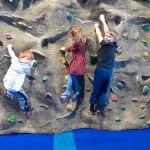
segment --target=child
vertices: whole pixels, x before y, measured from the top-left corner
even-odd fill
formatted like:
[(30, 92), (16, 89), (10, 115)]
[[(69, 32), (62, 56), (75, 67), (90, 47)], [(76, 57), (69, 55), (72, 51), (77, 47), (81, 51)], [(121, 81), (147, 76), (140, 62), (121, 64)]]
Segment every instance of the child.
[(13, 99), (13, 95), (14, 96), (18, 99), (20, 106), (20, 107), (22, 111), (26, 111), (26, 115), (31, 117), (33, 108), (29, 107), (28, 104), (28, 99), (26, 94), (22, 88), (22, 84), (23, 85), (26, 73), (29, 72), (33, 64), (34, 57), (32, 52), (28, 50), (24, 50), (20, 52), (19, 57), (19, 58), (15, 56), (15, 54), (13, 50), (12, 45), (7, 45), (7, 47), (9, 54), (11, 58), (11, 65), (8, 70), (3, 80), (4, 84), (5, 89), (6, 87), (6, 92), (5, 97), (9, 99)]
[(114, 31), (110, 31), (106, 23), (104, 15), (100, 15), (100, 17), (99, 18), (103, 25), (104, 30), (104, 34), (105, 34), (104, 38), (102, 37), (101, 32), (99, 28), (99, 24), (97, 23), (95, 23), (95, 31), (98, 38), (99, 44), (100, 42), (101, 47), (98, 52), (98, 58), (97, 67), (95, 70), (94, 76), (93, 89), (90, 100), (90, 110), (91, 114), (95, 114), (97, 110), (96, 109), (98, 105), (98, 107), (102, 116), (104, 116), (104, 109), (107, 104), (107, 100), (106, 96), (109, 86), (111, 79), (112, 74), (112, 70), (114, 63), (114, 54), (117, 47), (117, 45), (115, 41), (117, 40), (117, 33)]
[(71, 93), (72, 87), (73, 85), (74, 95), (73, 94), (72, 99), (73, 101), (77, 100), (79, 93), (78, 89), (78, 85), (77, 76), (82, 75), (84, 75), (85, 71), (86, 60), (85, 59), (86, 47), (85, 42), (86, 44), (86, 37), (83, 35), (81, 27), (78, 26), (71, 29), (73, 30), (70, 31), (70, 35), (73, 41), (73, 44), (71, 46), (64, 48), (66, 47), (62, 47), (61, 50), (63, 51), (72, 52), (71, 62), (68, 67), (68, 78), (66, 90), (61, 96), (60, 99), (67, 99), (67, 97), (69, 97)]

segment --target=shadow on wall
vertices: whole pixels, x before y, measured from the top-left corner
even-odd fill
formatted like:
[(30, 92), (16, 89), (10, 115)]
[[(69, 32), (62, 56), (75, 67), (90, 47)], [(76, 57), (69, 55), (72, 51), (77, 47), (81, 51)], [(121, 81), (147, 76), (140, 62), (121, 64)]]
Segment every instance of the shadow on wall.
[(23, 9), (25, 9), (29, 7), (30, 7), (30, 5), (35, 3), (35, 2), (40, 0), (4, 0), (3, 3), (3, 5), (5, 5), (10, 8), (10, 9), (14, 11), (18, 8), (19, 4), (20, 1), (23, 2)]

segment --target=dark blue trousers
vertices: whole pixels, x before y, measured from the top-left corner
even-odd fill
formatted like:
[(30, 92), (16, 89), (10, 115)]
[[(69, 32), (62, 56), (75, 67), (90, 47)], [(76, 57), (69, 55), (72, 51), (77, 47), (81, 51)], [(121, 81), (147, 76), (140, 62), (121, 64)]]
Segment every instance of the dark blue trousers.
[(98, 104), (99, 107), (104, 107), (106, 106), (108, 101), (107, 100), (107, 93), (111, 79), (112, 75), (112, 68), (98, 68), (98, 66), (95, 70), (94, 74), (93, 89), (90, 100), (90, 104)]

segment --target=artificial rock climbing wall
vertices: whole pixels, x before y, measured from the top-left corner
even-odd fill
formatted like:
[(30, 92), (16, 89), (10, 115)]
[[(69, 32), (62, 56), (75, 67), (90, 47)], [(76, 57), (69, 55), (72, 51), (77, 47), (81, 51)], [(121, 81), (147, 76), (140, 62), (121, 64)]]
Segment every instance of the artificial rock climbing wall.
[[(150, 94), (149, 90), (150, 84), (150, 53), (149, 49), (150, 31), (150, 11), (149, 13), (150, 4), (150, 0), (14, 0), (11, 2), (8, 0), (1, 0), (0, 3), (0, 86), (0, 134), (9, 133), (53, 133), (66, 131), (79, 128), (92, 128), (112, 130), (119, 130), (139, 128), (146, 128), (150, 126)], [(104, 118), (100, 115), (93, 116), (88, 113), (89, 105), (89, 98), (91, 93), (93, 76), (95, 65), (90, 64), (94, 61), (97, 48), (94, 31), (94, 22), (98, 20), (100, 13), (104, 13), (110, 28), (115, 29), (119, 35), (117, 51), (113, 77), (108, 96), (109, 100), (109, 104), (106, 109)], [(65, 90), (66, 78), (66, 69), (63, 63), (63, 59), (58, 48), (71, 44), (71, 40), (68, 34), (71, 24), (82, 26), (84, 31), (90, 39), (87, 48), (87, 72), (85, 75), (85, 96), (83, 101), (73, 102), (69, 99), (67, 105), (62, 105), (59, 99), (60, 94)], [(31, 118), (27, 118), (20, 110), (16, 101), (12, 102), (7, 101), (3, 96), (5, 91), (2, 80), (10, 64), (10, 58), (6, 48), (7, 44), (13, 44), (16, 54), (25, 49), (29, 49), (34, 53), (36, 61), (30, 73), (26, 77), (23, 87), (27, 94), (31, 103), (34, 108), (34, 113)], [(49, 37), (53, 37), (52, 40), (49, 40), (48, 47), (41, 47), (42, 40)], [(79, 85), (79, 89), (83, 91), (83, 86)], [(69, 62), (70, 55), (66, 54)], [(82, 85), (83, 79), (80, 81)]]

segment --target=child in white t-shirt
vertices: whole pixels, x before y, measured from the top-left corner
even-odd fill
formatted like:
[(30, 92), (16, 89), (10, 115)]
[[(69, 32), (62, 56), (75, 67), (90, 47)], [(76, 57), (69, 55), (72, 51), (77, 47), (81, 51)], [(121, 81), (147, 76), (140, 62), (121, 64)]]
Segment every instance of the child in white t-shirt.
[(29, 72), (33, 64), (34, 58), (34, 56), (32, 52), (28, 50), (24, 50), (20, 52), (19, 57), (20, 58), (16, 57), (16, 56), (12, 47), (12, 45), (7, 45), (7, 47), (9, 54), (11, 58), (11, 64), (3, 80), (4, 84), (5, 89), (6, 87), (6, 92), (5, 97), (9, 99), (13, 99), (13, 96), (15, 96), (17, 100), (18, 99), (20, 106), (20, 107), (22, 111), (26, 111), (26, 115), (31, 117), (33, 108), (28, 106), (28, 99), (26, 94), (22, 88), (22, 84), (23, 85), (26, 73)]

